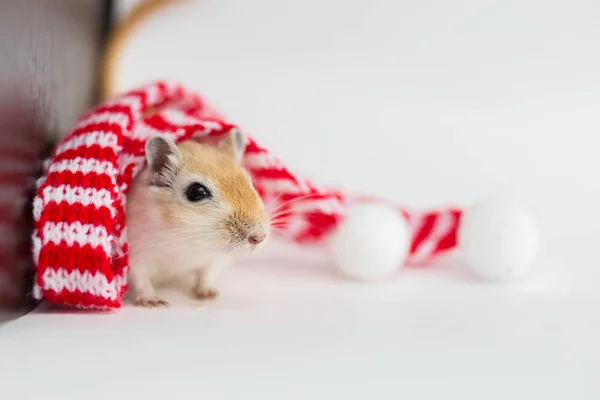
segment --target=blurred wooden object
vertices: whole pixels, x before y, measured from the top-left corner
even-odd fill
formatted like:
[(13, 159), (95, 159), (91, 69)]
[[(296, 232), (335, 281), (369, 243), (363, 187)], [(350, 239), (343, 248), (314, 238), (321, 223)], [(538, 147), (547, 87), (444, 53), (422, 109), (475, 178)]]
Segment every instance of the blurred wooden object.
[(21, 0), (0, 2), (0, 123), (0, 321), (20, 315), (35, 306), (29, 295), (33, 273), (30, 242), (31, 190), (34, 175), (39, 167), (39, 162), (47, 147), (70, 130), (77, 119), (97, 99), (97, 67), (102, 47), (102, 38), (107, 27), (106, 15), (110, 6), (110, 1), (86, 0)]
[(115, 70), (117, 67), (118, 59), (122, 52), (125, 41), (128, 40), (137, 27), (152, 15), (162, 10), (166, 7), (182, 0), (137, 0), (133, 1), (127, 1), (121, 4), (121, 8), (116, 10), (116, 14), (113, 15), (114, 27), (110, 33), (102, 66), (100, 96), (103, 100), (116, 94), (117, 89), (115, 83)]

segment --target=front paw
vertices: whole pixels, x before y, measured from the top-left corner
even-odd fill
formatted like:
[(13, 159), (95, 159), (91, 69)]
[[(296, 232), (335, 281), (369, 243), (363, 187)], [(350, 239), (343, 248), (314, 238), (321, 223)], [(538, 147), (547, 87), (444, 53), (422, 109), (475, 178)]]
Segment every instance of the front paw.
[(206, 299), (213, 299), (217, 297), (218, 295), (218, 291), (213, 287), (202, 287), (195, 290), (195, 296), (199, 299), (205, 300)]
[(140, 297), (136, 298), (135, 303), (136, 306), (139, 306), (149, 308), (154, 308), (161, 307), (165, 308), (169, 307), (169, 303), (166, 301), (159, 298), (155, 296), (151, 297)]

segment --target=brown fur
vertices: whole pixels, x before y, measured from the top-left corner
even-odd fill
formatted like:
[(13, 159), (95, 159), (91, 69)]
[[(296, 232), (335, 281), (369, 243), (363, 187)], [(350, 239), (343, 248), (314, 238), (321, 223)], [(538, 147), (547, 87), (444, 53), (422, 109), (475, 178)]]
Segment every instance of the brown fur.
[[(231, 207), (231, 214), (222, 228), (230, 234), (240, 230), (244, 230), (256, 221), (268, 221), (262, 202), (252, 185), (250, 177), (236, 160), (228, 137), (219, 146), (211, 145), (192, 140), (183, 141), (177, 145), (181, 155), (180, 175), (193, 174), (206, 177), (208, 181), (215, 185), (221, 195), (221, 199)], [(169, 225), (175, 225), (185, 216), (180, 213), (198, 212), (200, 206), (196, 204), (189, 204), (183, 208), (173, 208), (173, 200), (170, 194), (163, 191), (157, 194), (157, 201), (160, 206), (162, 217)]]
[(216, 184), (222, 195), (223, 199), (233, 207), (234, 213), (249, 217), (258, 219), (263, 217), (261, 200), (253, 188), (249, 176), (235, 160), (234, 156), (230, 151), (230, 147), (216, 147), (211, 146), (191, 140), (182, 142), (178, 145), (183, 157), (182, 170), (208, 177), (210, 181)]

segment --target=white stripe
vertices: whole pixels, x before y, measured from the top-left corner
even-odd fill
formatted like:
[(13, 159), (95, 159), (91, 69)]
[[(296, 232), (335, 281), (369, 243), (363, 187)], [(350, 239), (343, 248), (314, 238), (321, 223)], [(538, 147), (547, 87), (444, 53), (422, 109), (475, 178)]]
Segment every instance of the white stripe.
[[(51, 158), (45, 158), (42, 163), (42, 167), (44, 174), (48, 174), (48, 170), (51, 165), (53, 161), (53, 159)], [(42, 177), (39, 179), (43, 179), (46, 177)]]
[[(428, 237), (421, 243), (414, 253), (410, 256), (408, 261), (414, 263), (421, 263), (427, 261), (431, 256), (440, 239), (450, 233), (454, 225), (454, 218), (452, 213), (448, 212), (440, 212), (434, 224), (434, 226)], [(426, 221), (423, 219), (422, 224)]]
[(112, 249), (112, 257), (115, 258), (119, 258), (124, 256), (125, 252), (123, 251), (124, 247), (124, 246), (127, 242), (127, 230), (126, 225), (122, 230), (120, 235), (114, 237)]
[(176, 135), (174, 135), (168, 131), (162, 131), (155, 128), (140, 120), (134, 127), (130, 135), (131, 138), (138, 140), (145, 141), (154, 136), (161, 135), (169, 136), (174, 139)]
[(408, 224), (412, 237), (415, 233), (420, 227), (424, 222), (424, 213), (415, 211), (410, 211), (408, 219)]
[(181, 111), (174, 109), (165, 109), (162, 113), (163, 118), (170, 123), (174, 125), (180, 126), (184, 126), (195, 125), (201, 124), (213, 127), (213, 129), (221, 129), (221, 124), (214, 122), (202, 121), (198, 118), (192, 117)]
[(34, 221), (38, 222), (41, 216), (41, 213), (44, 207), (44, 204), (42, 198), (38, 196), (35, 196), (32, 204), (33, 214)]
[(37, 300), (41, 300), (43, 295), (41, 287), (35, 282), (32, 290), (32, 294), (33, 298)]
[(123, 285), (125, 281), (124, 277), (116, 274), (113, 281), (109, 282), (104, 274), (99, 272), (93, 275), (87, 270), (82, 272), (78, 269), (68, 272), (62, 267), (55, 269), (50, 266), (44, 272), (42, 276), (43, 284), (43, 288), (38, 287), (34, 287), (34, 296), (39, 299), (42, 297), (44, 290), (53, 290), (58, 293), (64, 290), (71, 292), (78, 291), (111, 300), (116, 300), (120, 289)]
[(151, 107), (156, 104), (157, 104), (159, 100), (161, 100), (160, 96), (161, 92), (159, 89), (158, 85), (151, 85), (146, 88), (145, 92), (146, 96), (146, 104)]
[(57, 187), (51, 186), (45, 187), (42, 193), (42, 203), (35, 203), (34, 209), (36, 220), (39, 220), (42, 208), (51, 202), (59, 203), (64, 201), (69, 204), (73, 204), (77, 203), (86, 206), (93, 205), (97, 208), (106, 207), (110, 210), (111, 216), (115, 217), (116, 213), (110, 191), (106, 189), (86, 188), (77, 186), (61, 185)]
[(166, 136), (175, 141), (186, 133), (184, 127), (191, 125), (201, 125), (205, 128), (194, 133), (193, 136), (207, 136), (211, 131), (222, 129), (222, 125), (216, 122), (200, 120), (195, 118), (190, 117), (183, 113), (177, 110), (163, 110), (161, 114), (165, 120), (175, 126), (176, 130), (160, 130), (142, 121), (136, 124), (131, 132), (130, 137), (134, 139), (145, 141), (154, 136), (161, 135)]
[(308, 190), (303, 189), (297, 185), (293, 182), (287, 179), (264, 179), (259, 182), (258, 185), (265, 190), (274, 193), (278, 193), (301, 194), (307, 194)]
[(344, 212), (343, 207), (340, 201), (335, 198), (314, 200), (309, 198), (301, 201), (294, 202), (290, 203), (290, 208), (295, 212), (301, 212), (306, 213), (318, 211), (327, 214), (341, 214)]
[(283, 169), (284, 167), (280, 160), (274, 157), (267, 153), (251, 153), (245, 155), (243, 160), (244, 166), (248, 169), (267, 169), (265, 168)]
[(205, 118), (218, 119), (222, 121), (227, 122), (227, 120), (225, 116), (216, 108), (211, 104), (205, 101), (203, 101), (203, 107), (200, 112), (198, 117)]
[(32, 236), (32, 249), (34, 262), (36, 266), (39, 261), (39, 255), (42, 247), (41, 240), (37, 234), (37, 232), (35, 232)]
[(127, 126), (130, 121), (130, 117), (125, 112), (105, 112), (95, 113), (84, 119), (79, 121), (76, 126), (74, 130), (83, 129), (89, 125), (93, 124), (104, 123), (115, 123), (125, 130)]
[[(123, 159), (120, 163), (120, 170), (121, 176), (123, 176), (126, 168), (133, 163), (132, 174), (133, 178), (135, 178), (143, 168), (145, 165), (145, 158), (131, 155), (132, 154), (126, 154), (128, 155), (123, 155)], [(127, 192), (132, 182), (125, 182), (124, 180), (119, 188), (122, 194), (123, 193)]]
[(61, 173), (67, 171), (75, 173), (80, 172), (86, 175), (92, 172), (99, 174), (107, 174), (111, 179), (114, 182), (118, 172), (112, 162), (108, 161), (91, 158), (76, 157), (76, 158), (64, 160), (51, 164), (47, 173), (57, 172)]
[(69, 246), (76, 244), (82, 246), (89, 245), (93, 248), (101, 247), (109, 257), (112, 251), (111, 243), (113, 237), (107, 233), (106, 228), (101, 225), (97, 226), (90, 224), (83, 224), (77, 221), (71, 223), (61, 222), (56, 223), (50, 221), (45, 223), (42, 230), (43, 232), (42, 246), (52, 243), (58, 245), (64, 242)]
[[(114, 238), (113, 245), (113, 251), (112, 258), (114, 259), (124, 257), (126, 254), (124, 250), (124, 245), (127, 244), (127, 227), (125, 226), (122, 230), (120, 235)], [(118, 277), (120, 278), (117, 283), (119, 289), (123, 287), (127, 282), (126, 278)], [(126, 269), (124, 273), (126, 277)]]
[(298, 187), (304, 192), (308, 192), (310, 191), (310, 187), (308, 183), (308, 181), (304, 180), (300, 180), (298, 183)]
[(166, 96), (173, 97), (176, 90), (177, 89), (179, 88), (179, 85), (176, 83), (172, 81), (166, 81), (162, 82), (165, 88), (165, 92)]
[[(193, 133), (193, 136), (205, 136), (214, 131), (223, 130), (223, 125), (215, 121), (202, 120), (194, 117), (189, 116), (185, 113), (181, 111), (172, 109), (166, 109), (161, 113), (164, 119), (171, 124), (182, 128), (195, 125), (200, 125), (204, 129), (200, 129)], [(177, 129), (178, 136), (182, 135), (185, 131)]]
[(140, 95), (128, 95), (130, 96), (119, 97), (112, 99), (104, 101), (101, 105), (103, 107), (111, 107), (121, 105), (130, 109), (134, 112), (139, 113), (141, 106), (141, 99)]
[(295, 216), (290, 218), (286, 222), (285, 231), (285, 235), (294, 239), (302, 233), (304, 233), (308, 225), (304, 218), (300, 216)]
[(93, 145), (98, 145), (103, 148), (110, 147), (114, 148), (119, 153), (118, 142), (118, 137), (115, 133), (102, 131), (94, 131), (84, 134), (75, 136), (67, 140), (56, 148), (56, 155), (81, 147), (89, 147)]

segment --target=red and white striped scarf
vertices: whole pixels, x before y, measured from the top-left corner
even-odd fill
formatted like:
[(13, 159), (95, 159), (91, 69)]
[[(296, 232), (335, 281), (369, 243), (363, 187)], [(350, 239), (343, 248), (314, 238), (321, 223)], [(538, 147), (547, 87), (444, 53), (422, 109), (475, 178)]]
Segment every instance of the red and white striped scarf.
[[(127, 287), (128, 253), (125, 214), (126, 195), (134, 177), (145, 165), (144, 145), (147, 139), (156, 134), (168, 135), (176, 141), (197, 137), (222, 135), (235, 127), (201, 97), (180, 85), (159, 81), (103, 103), (81, 118), (75, 127), (56, 147), (44, 167), (44, 176), (38, 180), (33, 209), (33, 254), (36, 267), (36, 276), (33, 293), (35, 298), (64, 306), (103, 310), (121, 308)], [(266, 202), (285, 212), (287, 216), (275, 232), (296, 242), (321, 244), (342, 220), (346, 206), (355, 199), (336, 191), (324, 190), (294, 175), (275, 157), (249, 137), (243, 163), (253, 178), (258, 192)], [(456, 246), (456, 235), (461, 211), (457, 209), (426, 212), (411, 212), (397, 208), (408, 220), (412, 237), (408, 262), (423, 262)]]

